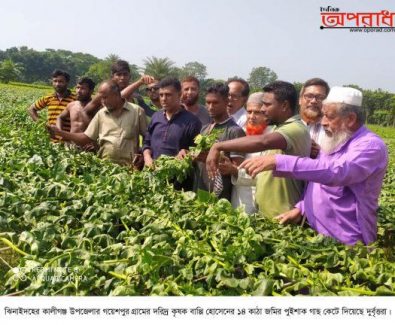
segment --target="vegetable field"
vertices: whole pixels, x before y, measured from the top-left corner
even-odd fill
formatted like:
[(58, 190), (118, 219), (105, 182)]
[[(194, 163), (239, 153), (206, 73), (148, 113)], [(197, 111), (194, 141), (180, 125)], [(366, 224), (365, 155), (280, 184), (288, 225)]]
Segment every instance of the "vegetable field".
[[(234, 210), (227, 201), (215, 199), (208, 195), (174, 191), (168, 179), (186, 166), (184, 161), (176, 165), (173, 160), (163, 160), (160, 170), (138, 172), (103, 161), (88, 153), (77, 153), (61, 146), (50, 144), (43, 123), (33, 124), (26, 113), (26, 107), (46, 90), (0, 85), (0, 294), (7, 295), (277, 295), (395, 295), (395, 161), (392, 155), (380, 201), (378, 242), (369, 247), (362, 246), (346, 247), (307, 228), (280, 225), (257, 215), (249, 216), (240, 210)], [(395, 129), (374, 127), (390, 146), (390, 155), (395, 147)]]

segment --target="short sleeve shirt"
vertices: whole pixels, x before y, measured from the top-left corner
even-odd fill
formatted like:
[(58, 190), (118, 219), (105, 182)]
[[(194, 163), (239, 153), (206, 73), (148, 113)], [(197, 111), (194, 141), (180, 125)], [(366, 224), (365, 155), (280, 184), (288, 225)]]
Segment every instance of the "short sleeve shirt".
[(147, 128), (146, 116), (143, 109), (137, 105), (125, 101), (122, 113), (120, 117), (114, 117), (108, 109), (104, 107), (95, 115), (84, 133), (91, 139), (98, 142), (99, 146), (98, 156), (102, 158), (110, 160), (123, 165), (131, 163), (133, 155), (138, 152), (139, 144), (139, 135), (145, 136)]
[[(272, 171), (266, 171), (259, 174), (257, 178), (256, 193), (256, 202), (261, 213), (265, 216), (270, 217), (274, 217), (293, 208), (297, 202), (301, 199), (304, 187), (304, 182), (290, 178), (278, 177), (274, 177)], [(311, 144), (311, 139), (307, 128), (300, 119), (298, 115), (288, 118), (284, 123), (273, 128), (271, 132), (278, 132), (284, 137), (287, 143), (287, 147), (285, 151), (277, 150), (267, 150), (262, 154), (269, 154), (282, 153), (290, 155), (306, 157), (310, 156)]]
[[(59, 98), (57, 94), (53, 93), (42, 97), (35, 101), (34, 105), (37, 111), (47, 108), (48, 112), (47, 116), (48, 124), (52, 125), (56, 125), (57, 118), (61, 114), (68, 104), (76, 100), (76, 95), (69, 90), (67, 90), (63, 98)], [(68, 132), (70, 131), (70, 121), (66, 120), (64, 123), (64, 130)], [(55, 139), (51, 139), (52, 141), (57, 142), (59, 141), (59, 137)]]

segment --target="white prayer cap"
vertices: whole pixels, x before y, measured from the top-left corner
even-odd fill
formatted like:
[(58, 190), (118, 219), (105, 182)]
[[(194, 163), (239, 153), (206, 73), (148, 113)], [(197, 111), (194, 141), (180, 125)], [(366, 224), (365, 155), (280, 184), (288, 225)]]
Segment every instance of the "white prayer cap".
[(354, 88), (348, 87), (343, 87), (335, 86), (331, 88), (329, 93), (327, 97), (324, 102), (324, 104), (333, 103), (342, 103), (361, 107), (362, 105), (362, 92), (359, 90)]

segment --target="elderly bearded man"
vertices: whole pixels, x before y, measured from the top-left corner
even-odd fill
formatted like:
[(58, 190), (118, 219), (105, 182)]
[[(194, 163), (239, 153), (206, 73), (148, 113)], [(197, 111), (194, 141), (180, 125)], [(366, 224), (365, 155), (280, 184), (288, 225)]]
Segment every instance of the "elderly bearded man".
[(318, 232), (334, 238), (347, 245), (353, 245), (360, 241), (368, 245), (377, 239), (377, 226), (376, 213), (380, 191), (388, 162), (388, 152), (383, 140), (363, 126), (362, 93), (358, 90), (346, 87), (333, 87), (324, 103), (322, 123), (326, 133), (326, 137), (321, 144), (321, 151), (317, 159), (306, 158), (284, 155), (275, 155), (249, 159), (241, 164), (239, 168), (245, 168), (252, 177), (264, 170), (274, 170), (274, 176), (288, 177), (309, 181), (303, 200), (296, 204), (295, 208), (276, 217), (282, 223), (297, 223), (302, 219), (302, 215), (306, 216), (310, 226)]

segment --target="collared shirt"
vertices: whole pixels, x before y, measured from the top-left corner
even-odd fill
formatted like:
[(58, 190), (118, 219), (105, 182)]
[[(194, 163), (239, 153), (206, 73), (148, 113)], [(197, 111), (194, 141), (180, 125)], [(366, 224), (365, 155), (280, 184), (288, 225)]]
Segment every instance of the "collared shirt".
[(234, 120), (241, 128), (245, 129), (245, 128), (247, 121), (247, 112), (245, 108), (243, 107), (241, 107), (238, 111), (231, 115), (231, 116)]
[[(48, 111), (47, 118), (48, 124), (52, 125), (56, 125), (57, 117), (61, 114), (68, 104), (76, 100), (76, 95), (67, 89), (65, 94), (63, 98), (59, 98), (56, 92), (42, 97), (35, 101), (34, 105), (37, 111), (39, 111), (47, 107)], [(63, 129), (68, 132), (70, 131), (70, 120), (68, 119), (63, 122)], [(54, 143), (59, 141), (60, 137), (56, 137), (51, 139)]]
[(98, 156), (102, 158), (108, 159), (120, 164), (130, 164), (132, 160), (132, 156), (138, 152), (139, 144), (139, 135), (144, 136), (147, 128), (146, 116), (143, 109), (137, 105), (125, 101), (122, 113), (120, 117), (114, 117), (107, 108), (103, 107), (94, 117), (87, 128), (84, 133), (94, 141), (98, 141), (99, 147)]
[(314, 123), (307, 124), (304, 120), (302, 120), (303, 122), (307, 127), (309, 131), (311, 139), (315, 141), (317, 144), (321, 145), (322, 142), (325, 136), (325, 132), (324, 128), (321, 123), (321, 121)]
[(189, 149), (189, 147), (194, 145), (194, 139), (199, 133), (201, 127), (201, 123), (197, 117), (184, 109), (180, 109), (176, 114), (175, 113), (169, 121), (167, 118), (165, 110), (154, 113), (150, 122), (144, 142), (144, 146), (143, 150), (150, 149), (152, 154), (152, 158), (156, 159), (161, 155), (176, 156), (181, 149)]
[(378, 207), (378, 200), (388, 161), (388, 153), (385, 144), (378, 136), (362, 125), (353, 135), (350, 139), (331, 154), (322, 153), (315, 159), (276, 155), (276, 171), (274, 175), (292, 177), (309, 181), (303, 200), (296, 205), (307, 218), (312, 228), (325, 235), (335, 238), (345, 244), (352, 245), (359, 241), (368, 244), (376, 240), (377, 230), (376, 211)]
[[(218, 142), (226, 141), (245, 136), (245, 132), (236, 123), (232, 118), (230, 117), (221, 123), (214, 123), (205, 125), (202, 129), (200, 133), (203, 135), (207, 135), (211, 133), (215, 129), (223, 129), (223, 131), (218, 138)], [(214, 187), (214, 182), (209, 179), (205, 163), (198, 162), (195, 170), (195, 176), (194, 187), (196, 191), (198, 189), (208, 191), (213, 191)], [(221, 198), (227, 198), (230, 202), (231, 198), (232, 188), (231, 177), (230, 175), (221, 175), (223, 187), (222, 191), (219, 196)], [(229, 158), (235, 157), (239, 157), (243, 158), (245, 154), (233, 152), (231, 153), (225, 153)]]
[[(302, 197), (304, 186), (304, 182), (290, 178), (274, 177), (272, 171), (267, 171), (260, 173), (257, 177), (256, 194), (255, 198), (260, 212), (267, 217), (274, 217), (291, 209)], [(295, 115), (287, 120), (282, 124), (274, 127), (271, 133), (278, 132), (283, 136), (287, 143), (287, 147), (284, 151), (278, 150), (267, 150), (262, 153), (265, 154), (283, 153), (296, 156), (310, 156), (311, 142), (310, 136), (306, 127), (301, 121), (299, 116)]]
[[(245, 169), (239, 169), (237, 175), (232, 175), (231, 179), (233, 187), (232, 190), (231, 202), (233, 207), (236, 208), (242, 205), (244, 206), (244, 209), (247, 214), (252, 214), (258, 212), (257, 207), (255, 202), (256, 184), (256, 178), (253, 178), (249, 175), (247, 173)], [(262, 156), (265, 152), (257, 152), (253, 153), (249, 153), (245, 155), (245, 159)], [(267, 127), (262, 134), (268, 134), (272, 131), (272, 127)]]

